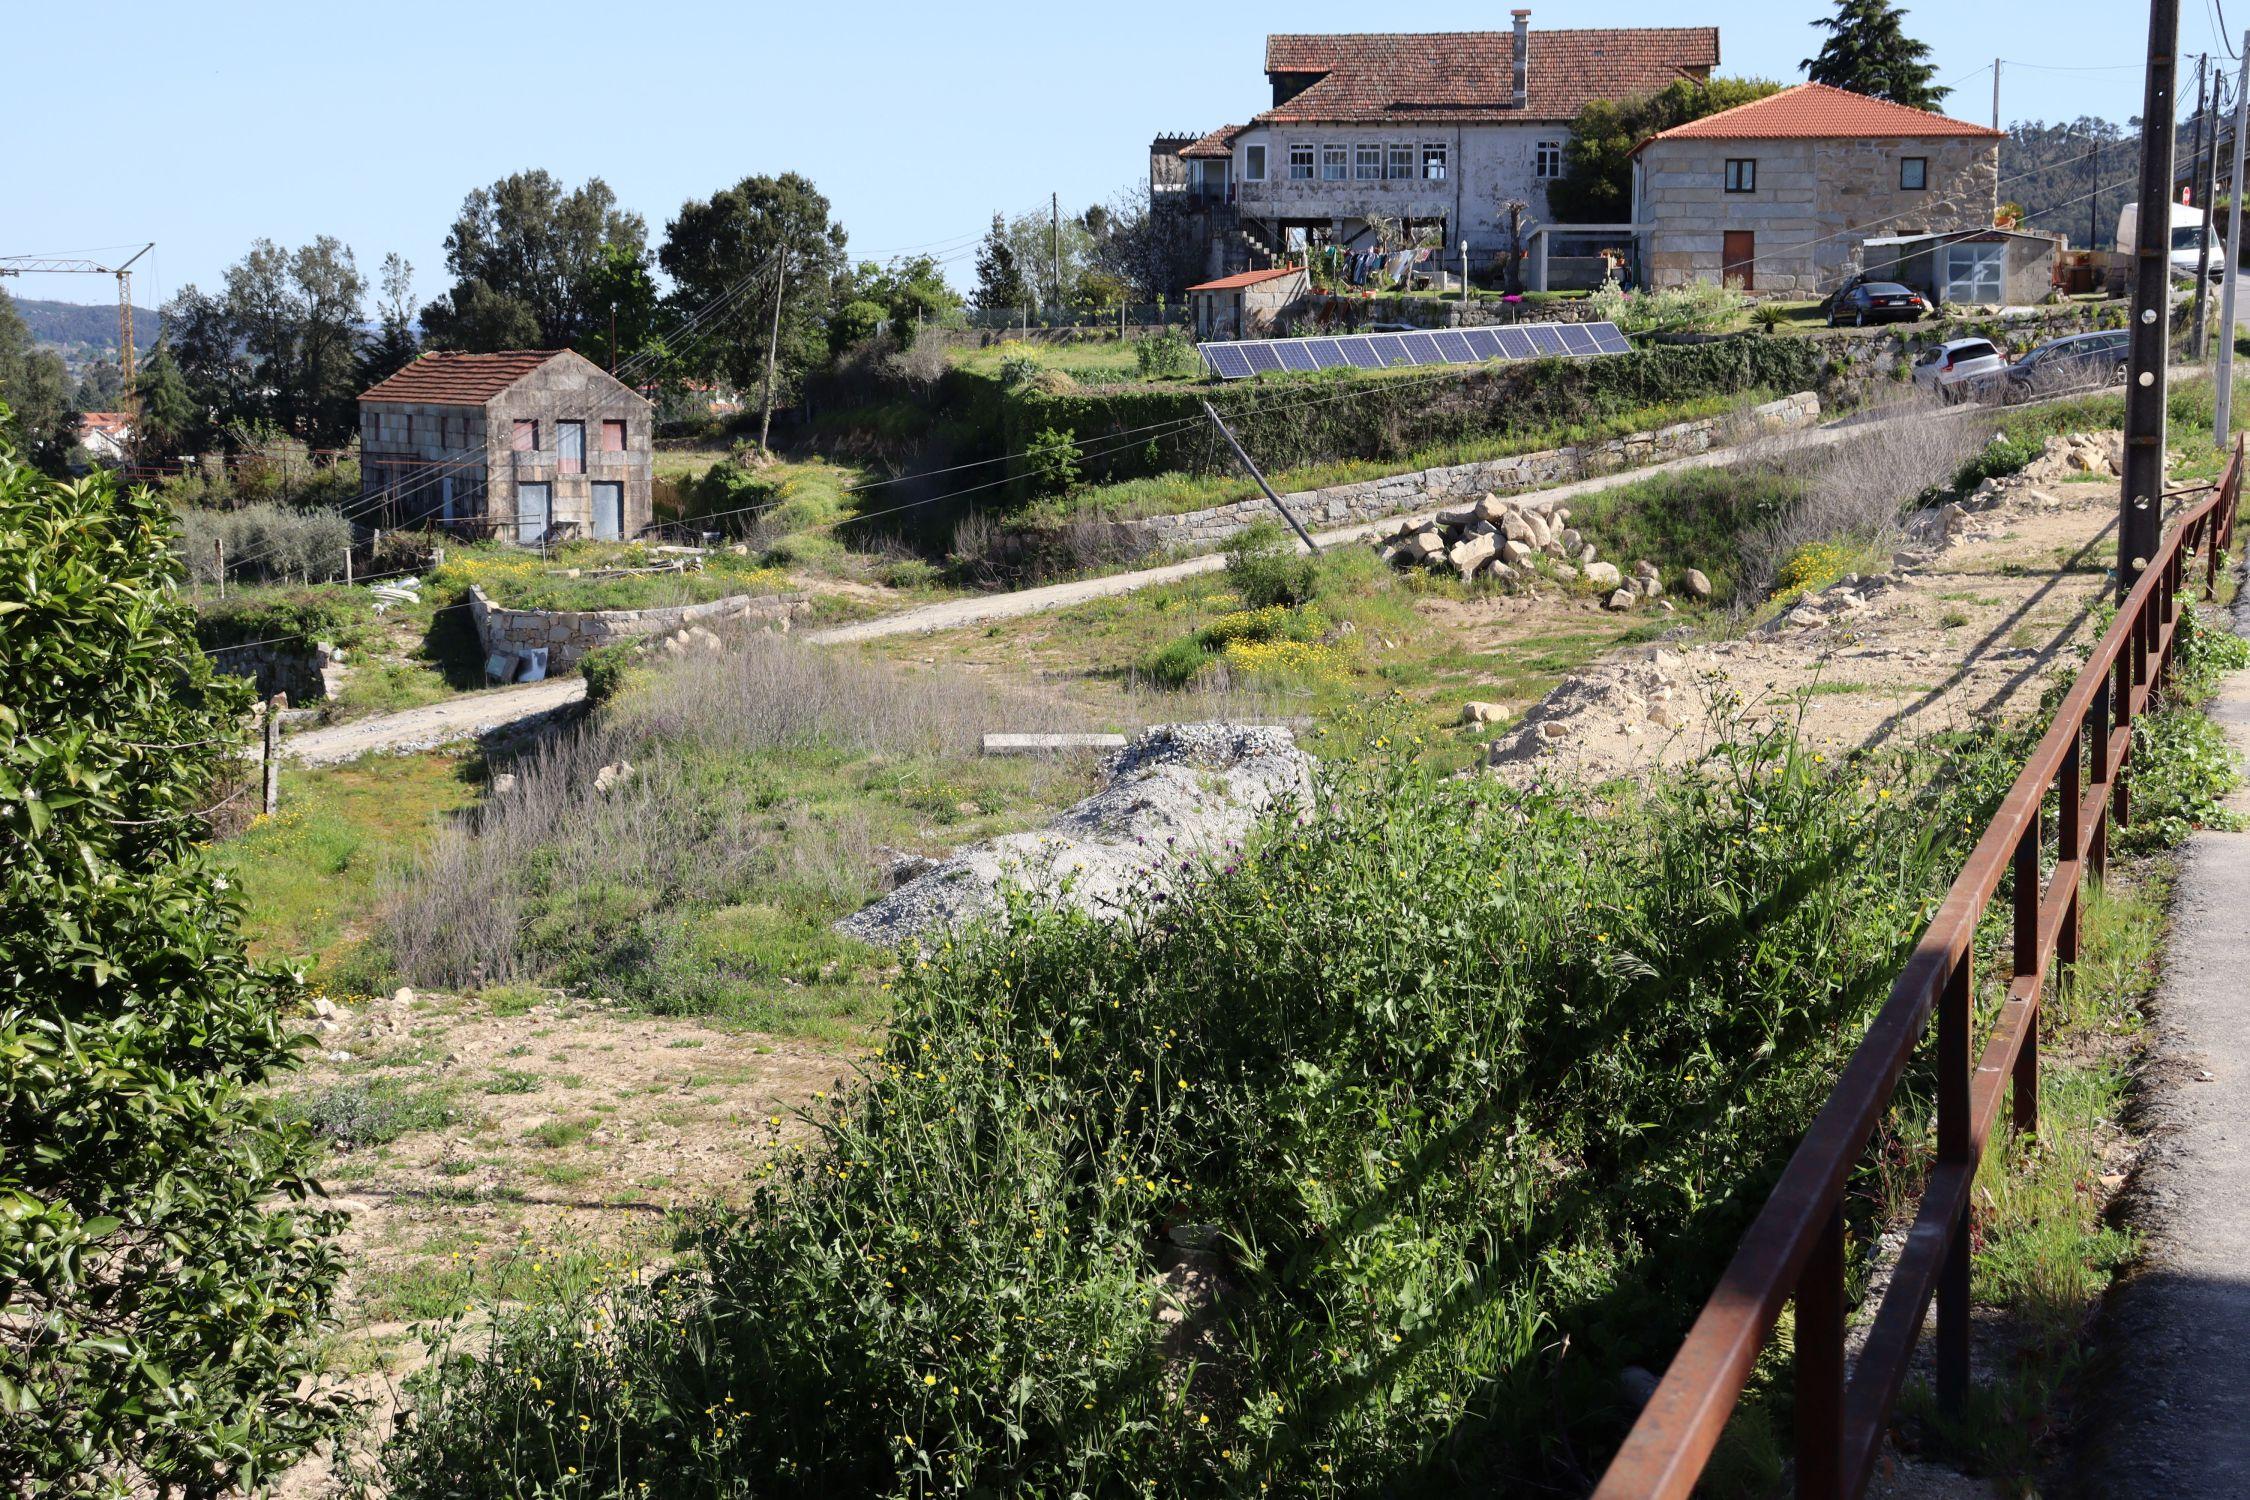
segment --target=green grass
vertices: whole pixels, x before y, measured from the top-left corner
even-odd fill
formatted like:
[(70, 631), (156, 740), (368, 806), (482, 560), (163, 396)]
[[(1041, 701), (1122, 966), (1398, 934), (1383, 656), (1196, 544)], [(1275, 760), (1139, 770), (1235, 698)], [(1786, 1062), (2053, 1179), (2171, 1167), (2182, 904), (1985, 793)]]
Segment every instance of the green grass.
[(659, 566), (666, 560), (643, 545), (631, 543), (569, 543), (545, 556), (498, 544), (449, 547), (446, 564), (431, 571), (425, 585), (436, 603), (449, 604), (463, 598), (472, 584), (481, 588), (494, 604), (508, 608), (550, 610), (644, 609), (700, 603), (729, 597), (780, 593), (789, 587), (785, 573), (763, 562), (722, 551), (704, 558), (699, 570), (681, 572), (617, 572)]
[[(1390, 458), (1339, 461), (1278, 471), (1266, 476), (1277, 491), (1290, 492), (1317, 489), (1435, 467), (1450, 466), (1574, 445), (1600, 442), (1681, 422), (1718, 417), (1771, 397), (1768, 392), (1750, 392), (1654, 405), (1591, 422), (1549, 427), (1420, 449)], [(1259, 497), (1256, 483), (1232, 468), (1201, 476), (1173, 473), (1083, 488), (1066, 497), (1038, 502), (1026, 512), (1027, 520), (1050, 524), (1078, 515), (1118, 519), (1175, 514)]]
[(381, 874), (392, 861), (411, 857), (443, 819), (475, 799), (471, 763), (448, 754), (373, 756), (339, 767), (303, 768), (285, 761), (281, 778), (281, 811), (271, 819), (260, 816), (242, 833), (215, 846), (213, 853), (244, 901), (246, 933), (256, 956), (305, 964), (314, 983), (350, 988), (355, 979), (351, 959), (367, 929)]

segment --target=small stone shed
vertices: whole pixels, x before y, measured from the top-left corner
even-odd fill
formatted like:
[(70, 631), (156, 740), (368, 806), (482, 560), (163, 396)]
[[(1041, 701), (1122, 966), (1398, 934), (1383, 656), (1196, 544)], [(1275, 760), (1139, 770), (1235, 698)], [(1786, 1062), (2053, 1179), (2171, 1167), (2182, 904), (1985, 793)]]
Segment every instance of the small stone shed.
[(1897, 281), (1936, 301), (1959, 304), (2031, 305), (2040, 301), (2049, 293), (2062, 237), (1994, 228), (1969, 233), (1890, 236), (1868, 239), (1862, 243), (1862, 269), (1870, 279)]
[(1993, 228), (1997, 203), (1999, 130), (1809, 82), (1657, 134), (1633, 152), (1633, 221), (1645, 234), (1647, 278), (1655, 287), (1726, 281), (1756, 293), (1824, 295), (1850, 279), (1867, 238), (1972, 234)]
[(475, 354), (446, 351), (424, 354), (359, 397), (363, 497), (385, 525), (438, 524), (471, 536), (493, 536), (527, 546), (574, 538), (625, 539), (651, 523), (653, 408), (648, 400), (573, 350), (530, 350)]
[(1311, 288), (1304, 268), (1291, 266), (1249, 271), (1190, 286), (1195, 333), (1199, 341), (1265, 337), (1274, 333), (1280, 320), (1305, 301)]

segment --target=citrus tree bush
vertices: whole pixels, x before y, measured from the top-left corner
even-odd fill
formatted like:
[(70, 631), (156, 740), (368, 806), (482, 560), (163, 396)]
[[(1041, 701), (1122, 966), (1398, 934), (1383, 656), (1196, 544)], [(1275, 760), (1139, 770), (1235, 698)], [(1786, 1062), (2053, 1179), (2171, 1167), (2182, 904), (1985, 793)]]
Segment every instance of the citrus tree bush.
[(257, 1488), (331, 1427), (335, 1410), (313, 1392), (314, 1354), (340, 1264), (328, 1241), (338, 1216), (309, 1210), (308, 1136), (275, 1125), (253, 1089), (291, 1056), (280, 1018), (297, 993), (292, 979), (248, 960), (227, 885), (198, 851), (208, 814), (238, 750), (249, 684), (213, 674), (182, 598), (167, 506), (99, 475), (71, 485), (41, 477), (13, 446), (0, 408), (0, 787), (0, 1329), (0, 1468), (13, 1492), (216, 1496), (238, 1484)]
[(1595, 796), (1440, 777), (1376, 731), (1385, 753), (1366, 769), (1329, 771), (1315, 807), (1284, 810), (1176, 900), (1146, 893), (1113, 925), (1018, 902), (1009, 925), (906, 954), (886, 1049), (851, 1095), (819, 1105), (811, 1144), (785, 1148), (745, 1210), (708, 1216), (688, 1269), (499, 1320), (487, 1346), (448, 1351), (422, 1381), (387, 1472), (401, 1497), (603, 1494), (1416, 1494), (1563, 1486), (1621, 1430), (1620, 1367), (1660, 1367), (1815, 1106), (2007, 773), (2005, 757), (1971, 745), (1943, 767), (1839, 770), (1776, 739), (1739, 746), (1654, 787)]

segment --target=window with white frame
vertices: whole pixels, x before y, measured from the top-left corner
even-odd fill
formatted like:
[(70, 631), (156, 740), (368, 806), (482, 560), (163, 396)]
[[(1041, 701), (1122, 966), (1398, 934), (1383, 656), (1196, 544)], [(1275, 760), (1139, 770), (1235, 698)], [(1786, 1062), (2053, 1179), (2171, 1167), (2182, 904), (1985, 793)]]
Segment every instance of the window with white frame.
[(1421, 149), (1421, 178), (1428, 181), (1444, 181), (1448, 174), (1448, 147), (1443, 143), (1425, 143)]
[(1348, 176), (1348, 149), (1342, 145), (1326, 145), (1322, 147), (1321, 174), (1322, 180), (1331, 182), (1344, 181)]
[(1401, 143), (1389, 146), (1387, 174), (1391, 179), (1410, 180), (1415, 177), (1414, 160), (1414, 149), (1411, 144)]
[(1535, 143), (1535, 177), (1544, 180), (1558, 179), (1563, 175), (1563, 142), (1558, 139), (1542, 139)]
[(1756, 189), (1756, 159), (1726, 159), (1725, 164), (1724, 190), (1729, 193), (1753, 193)]
[(1261, 143), (1245, 146), (1244, 155), (1243, 177), (1246, 182), (1262, 182), (1266, 180), (1267, 170), (1267, 147)]
[(1355, 147), (1355, 177), (1360, 180), (1381, 180), (1384, 174), (1384, 149), (1378, 144), (1362, 144)]
[(1314, 179), (1314, 147), (1307, 143), (1298, 143), (1290, 145), (1290, 179), (1301, 181), (1308, 181)]

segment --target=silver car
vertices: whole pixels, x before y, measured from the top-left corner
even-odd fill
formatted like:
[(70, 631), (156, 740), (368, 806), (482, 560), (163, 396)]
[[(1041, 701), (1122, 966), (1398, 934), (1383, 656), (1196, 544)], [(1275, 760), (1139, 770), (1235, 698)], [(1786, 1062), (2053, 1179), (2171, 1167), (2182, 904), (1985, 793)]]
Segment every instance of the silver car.
[(1918, 388), (1947, 400), (1959, 400), (1975, 392), (1978, 388), (2002, 376), (2008, 365), (2004, 355), (1989, 339), (1971, 337), (1951, 340), (1925, 350), (1917, 359), (1911, 375)]

